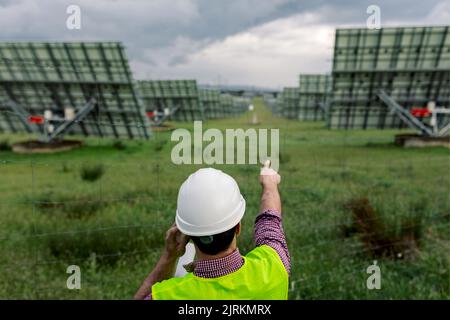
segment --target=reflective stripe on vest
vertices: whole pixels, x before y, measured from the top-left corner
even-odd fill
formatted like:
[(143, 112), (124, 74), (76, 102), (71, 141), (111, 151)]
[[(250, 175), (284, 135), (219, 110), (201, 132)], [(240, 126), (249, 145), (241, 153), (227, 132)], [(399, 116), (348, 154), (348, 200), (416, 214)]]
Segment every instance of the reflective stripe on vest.
[(221, 277), (215, 278), (200, 278), (191, 273), (181, 278), (173, 278), (154, 284), (152, 288), (152, 298), (156, 300), (222, 300), (233, 299), (237, 300), (242, 299), (272, 299), (283, 300), (288, 298), (288, 274), (280, 258), (275, 250), (269, 246), (264, 245), (256, 248), (247, 254), (244, 258), (244, 264), (239, 270)]

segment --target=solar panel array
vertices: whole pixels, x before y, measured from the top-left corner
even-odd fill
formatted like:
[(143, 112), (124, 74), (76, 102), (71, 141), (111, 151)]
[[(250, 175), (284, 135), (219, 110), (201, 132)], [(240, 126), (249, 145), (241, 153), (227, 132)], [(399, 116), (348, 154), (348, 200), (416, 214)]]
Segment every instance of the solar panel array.
[(206, 118), (209, 119), (217, 119), (221, 118), (234, 117), (246, 111), (250, 103), (250, 99), (246, 97), (241, 96), (237, 96), (227, 93), (221, 93), (217, 91), (213, 90), (200, 90), (200, 99), (205, 108)]
[(378, 30), (362, 29), (337, 29), (336, 33), (332, 75), (333, 79), (333, 97), (327, 125), (331, 128), (401, 128), (406, 126), (397, 116), (390, 114), (389, 110), (380, 100), (377, 96), (378, 91), (383, 90), (405, 108), (424, 107), (428, 101), (435, 101), (438, 106), (449, 107), (450, 85), (450, 35), (448, 26), (418, 27), (386, 28)]
[(205, 116), (205, 118), (210, 119), (216, 119), (221, 117), (222, 113), (221, 109), (220, 96), (220, 91), (201, 89), (199, 91), (199, 95), (200, 103), (202, 104)]
[(244, 95), (240, 96), (233, 96), (233, 101), (234, 107), (233, 112), (233, 116), (237, 116), (242, 114), (247, 111), (250, 105), (251, 103), (252, 105), (253, 96), (247, 95), (244, 92)]
[(300, 96), (298, 87), (285, 87), (279, 97), (279, 102), (281, 106), (281, 115), (288, 118), (293, 119), (298, 119), (298, 112), (299, 100)]
[(4, 132), (23, 132), (28, 130), (9, 106), (14, 103), (32, 115), (42, 115), (49, 110), (56, 116), (64, 118), (64, 109), (72, 108), (76, 111), (83, 107), (92, 99), (96, 100), (94, 109), (84, 119), (73, 126), (68, 133), (89, 136), (128, 138), (147, 138), (150, 134), (149, 123), (135, 89), (133, 80), (123, 46), (119, 43), (113, 42), (51, 43), (43, 42), (0, 42), (0, 130)]
[(248, 108), (252, 101), (252, 96), (250, 96), (245, 94), (241, 96), (233, 96), (234, 109), (233, 114), (235, 116), (240, 114), (248, 110)]
[(171, 120), (180, 121), (187, 121), (202, 120), (204, 117), (204, 111), (203, 106), (200, 102), (199, 97), (199, 92), (196, 80), (146, 80), (138, 82), (141, 97), (145, 105), (146, 111), (163, 111), (167, 108), (170, 112), (175, 111), (170, 117)]
[(325, 120), (325, 112), (323, 111), (329, 99), (331, 90), (331, 76), (324, 74), (301, 74), (299, 77), (299, 87), (285, 87), (282, 92), (278, 95), (277, 102), (271, 101), (266, 101), (271, 105), (271, 109), (277, 114), (284, 117), (305, 121), (310, 121)]
[(274, 114), (278, 116), (282, 115), (281, 114), (281, 111), (279, 107), (279, 100), (276, 93), (264, 93), (263, 95), (263, 99), (265, 103), (269, 108), (272, 112)]
[(234, 109), (235, 107), (232, 95), (230, 94), (225, 93), (220, 95), (220, 101), (221, 107), (220, 118), (224, 118), (226, 117), (233, 116), (235, 111)]
[(278, 116), (283, 116), (283, 111), (284, 107), (283, 100), (283, 95), (281, 91), (277, 96), (276, 99), (276, 101), (273, 108)]
[(324, 74), (301, 74), (299, 77), (299, 100), (297, 117), (299, 120), (316, 121), (325, 119), (325, 114), (324, 109), (331, 92), (331, 76)]

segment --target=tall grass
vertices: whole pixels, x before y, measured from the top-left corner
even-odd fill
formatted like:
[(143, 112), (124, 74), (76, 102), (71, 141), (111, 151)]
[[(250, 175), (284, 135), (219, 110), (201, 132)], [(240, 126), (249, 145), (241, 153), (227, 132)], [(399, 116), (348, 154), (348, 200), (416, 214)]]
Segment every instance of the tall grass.
[(0, 152), (3, 151), (8, 151), (12, 150), (11, 144), (10, 144), (9, 140), (5, 139), (1, 140), (0, 141)]
[(352, 225), (345, 228), (345, 236), (351, 235), (351, 231), (357, 235), (366, 249), (365, 253), (371, 257), (378, 258), (386, 257), (393, 258), (413, 258), (418, 252), (420, 239), (422, 235), (422, 220), (420, 215), (402, 222), (400, 230), (397, 234), (395, 228), (389, 228), (372, 206), (367, 198), (358, 198), (350, 201), (345, 207), (352, 212)]
[(83, 164), (83, 165), (80, 170), (80, 175), (81, 179), (85, 181), (92, 182), (97, 180), (101, 178), (105, 172), (105, 168), (103, 164)]

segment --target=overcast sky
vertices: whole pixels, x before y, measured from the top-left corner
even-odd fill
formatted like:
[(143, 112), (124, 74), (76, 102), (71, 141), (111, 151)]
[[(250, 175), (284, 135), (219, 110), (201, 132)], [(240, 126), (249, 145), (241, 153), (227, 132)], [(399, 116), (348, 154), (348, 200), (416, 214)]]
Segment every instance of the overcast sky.
[[(381, 26), (424, 25), (448, 25), (450, 21), (450, 0), (382, 1), (348, 0), (337, 1), (263, 0), (54, 0), (0, 0), (0, 40), (108, 40), (121, 41), (125, 44), (134, 76), (139, 79), (172, 79), (193, 78), (204, 84), (242, 84), (277, 88), (296, 85), (298, 73), (318, 73), (331, 71), (331, 60), (333, 49), (335, 27), (365, 26), (368, 15), (365, 10), (371, 3), (381, 7)], [(71, 3), (81, 7), (81, 30), (67, 30), (66, 25), (66, 9)]]

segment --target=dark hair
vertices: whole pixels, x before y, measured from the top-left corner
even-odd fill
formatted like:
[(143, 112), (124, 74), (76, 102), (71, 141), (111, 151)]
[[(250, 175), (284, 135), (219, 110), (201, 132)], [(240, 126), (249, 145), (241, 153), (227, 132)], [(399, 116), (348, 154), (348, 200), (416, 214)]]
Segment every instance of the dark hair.
[(234, 237), (236, 230), (237, 225), (232, 228), (224, 232), (215, 235), (209, 236), (192, 236), (191, 238), (200, 251), (206, 254), (213, 255), (217, 254), (227, 249), (230, 245)]

